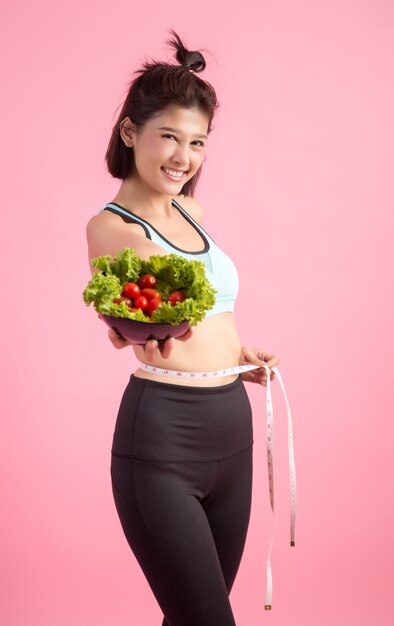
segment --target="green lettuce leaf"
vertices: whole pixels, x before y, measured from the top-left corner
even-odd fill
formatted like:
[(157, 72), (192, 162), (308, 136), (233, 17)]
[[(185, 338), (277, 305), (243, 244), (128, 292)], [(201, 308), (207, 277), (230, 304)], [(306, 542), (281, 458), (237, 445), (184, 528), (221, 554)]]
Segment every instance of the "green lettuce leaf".
[[(134, 249), (125, 247), (114, 257), (107, 255), (92, 260), (92, 265), (102, 271), (94, 273), (82, 295), (87, 306), (93, 302), (97, 312), (118, 317), (122, 317), (150, 323), (150, 319), (155, 323), (168, 323), (176, 325), (185, 320), (189, 320), (189, 325), (193, 326), (203, 319), (207, 310), (211, 309), (215, 303), (215, 291), (205, 274), (205, 266), (203, 262), (194, 260), (189, 261), (176, 254), (162, 255), (153, 255), (146, 260), (139, 258)], [(136, 282), (141, 275), (150, 273), (157, 277), (156, 289), (161, 293), (163, 305), (154, 311), (151, 318), (147, 317), (141, 310), (131, 313), (125, 303), (117, 304), (112, 301), (121, 295), (122, 287), (125, 282)], [(187, 297), (184, 301), (172, 306), (169, 302), (165, 302), (171, 292), (177, 290), (184, 291)]]
[(103, 256), (92, 260), (92, 265), (100, 270), (107, 275), (114, 275), (118, 277), (122, 285), (126, 282), (135, 282), (141, 274), (141, 259), (136, 254), (136, 250), (126, 247), (118, 252), (118, 256), (112, 257), (109, 255)]

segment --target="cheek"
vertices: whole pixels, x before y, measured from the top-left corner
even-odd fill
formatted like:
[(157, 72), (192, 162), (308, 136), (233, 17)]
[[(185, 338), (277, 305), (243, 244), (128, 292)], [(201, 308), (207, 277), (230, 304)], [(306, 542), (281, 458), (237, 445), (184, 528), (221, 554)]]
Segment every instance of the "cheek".
[(145, 150), (146, 149), (150, 151), (157, 151), (159, 148), (160, 143), (157, 138), (153, 137), (147, 137), (144, 143)]
[(141, 142), (138, 146), (136, 162), (140, 167), (149, 168), (153, 167), (156, 168), (157, 164), (161, 164), (166, 158), (166, 154), (165, 147), (161, 142), (154, 138), (149, 137), (144, 140), (143, 145)]
[(165, 142), (159, 138), (155, 138), (153, 137), (148, 140), (145, 147), (147, 151), (152, 157), (158, 159), (156, 160), (161, 160), (162, 156), (169, 153), (170, 149), (169, 142)]

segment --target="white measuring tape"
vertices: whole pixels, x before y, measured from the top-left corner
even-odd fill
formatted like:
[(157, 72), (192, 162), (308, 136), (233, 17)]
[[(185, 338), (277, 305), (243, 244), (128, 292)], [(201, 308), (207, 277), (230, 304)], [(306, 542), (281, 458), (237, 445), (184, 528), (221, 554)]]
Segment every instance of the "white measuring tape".
[(281, 376), (276, 366), (271, 369), (266, 365), (242, 365), (217, 371), (205, 372), (187, 372), (164, 369), (157, 367), (150, 366), (140, 362), (140, 368), (146, 372), (169, 377), (183, 379), (210, 379), (244, 372), (262, 367), (266, 368), (267, 376), (266, 411), (267, 417), (267, 455), (269, 484), (270, 502), (274, 520), (274, 526), (267, 558), (267, 581), (265, 605), (265, 610), (271, 610), (272, 606), (272, 579), (271, 560), (270, 560), (275, 531), (274, 496), (273, 463), (273, 443), (274, 439), (273, 424), (273, 410), (271, 390), (270, 375), (271, 371), (275, 373), (280, 383), (287, 407), (288, 425), (288, 446), (290, 481), (290, 504), (291, 512), (290, 535), (290, 545), (295, 546), (296, 493), (296, 477), (293, 442), (292, 424), (291, 411)]

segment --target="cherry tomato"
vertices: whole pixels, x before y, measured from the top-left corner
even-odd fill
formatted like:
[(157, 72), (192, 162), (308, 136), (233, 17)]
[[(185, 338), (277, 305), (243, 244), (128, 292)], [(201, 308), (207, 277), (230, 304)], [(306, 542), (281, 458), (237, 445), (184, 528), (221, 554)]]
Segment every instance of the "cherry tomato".
[(114, 297), (113, 302), (117, 304), (121, 304), (121, 302), (125, 302), (128, 307), (129, 305), (129, 308), (132, 304), (132, 300), (126, 297), (121, 296), (116, 298), (115, 299)]
[(122, 295), (126, 297), (131, 299), (135, 298), (140, 295), (140, 288), (138, 284), (132, 282), (128, 282), (123, 285), (122, 291)]
[(141, 289), (146, 288), (150, 288), (154, 287), (156, 283), (156, 279), (154, 275), (150, 274), (146, 274), (139, 278), (137, 282)]
[(134, 300), (134, 307), (136, 307), (138, 309), (144, 310), (147, 308), (148, 302), (147, 298), (141, 295), (139, 296), (137, 296)]
[(163, 303), (160, 298), (152, 298), (148, 303), (146, 310), (147, 316), (151, 316), (153, 312), (154, 311), (159, 307), (163, 305)]
[(179, 302), (183, 302), (186, 298), (186, 294), (182, 291), (174, 291), (169, 295), (168, 300), (170, 302), (172, 306), (174, 306)]
[(140, 295), (145, 296), (147, 299), (149, 301), (153, 299), (161, 299), (161, 295), (160, 294), (156, 289), (150, 288), (143, 288)]

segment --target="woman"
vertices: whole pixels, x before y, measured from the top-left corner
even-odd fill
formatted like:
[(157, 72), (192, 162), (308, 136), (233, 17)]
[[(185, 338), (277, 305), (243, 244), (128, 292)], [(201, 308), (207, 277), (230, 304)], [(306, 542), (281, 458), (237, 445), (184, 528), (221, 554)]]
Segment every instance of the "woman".
[[(112, 445), (111, 472), (114, 500), (126, 538), (164, 614), (163, 626), (235, 626), (229, 598), (245, 545), (251, 507), (253, 430), (251, 409), (243, 381), (267, 385), (266, 365), (271, 369), (280, 359), (257, 349), (241, 347), (233, 316), (238, 279), (234, 264), (201, 227), (202, 206), (192, 197), (204, 159), (213, 116), (218, 105), (213, 87), (195, 75), (206, 67), (204, 57), (198, 52), (188, 52), (175, 31), (173, 37), (168, 43), (175, 48), (178, 66), (147, 61), (133, 82), (113, 131), (106, 155), (107, 166), (111, 175), (122, 180), (118, 193), (87, 225), (89, 259), (107, 254), (114, 255), (124, 246), (133, 247), (144, 260), (153, 254), (177, 253), (186, 258), (203, 261), (213, 285), (218, 291), (214, 308), (207, 312), (205, 319), (179, 339), (169, 339), (160, 345), (154, 340), (132, 348), (141, 364), (187, 372), (213, 372), (242, 364), (254, 364), (262, 367), (248, 372), (199, 380), (175, 379), (139, 368), (131, 376), (120, 403)], [(119, 349), (130, 345), (110, 329), (109, 336), (114, 346)]]

